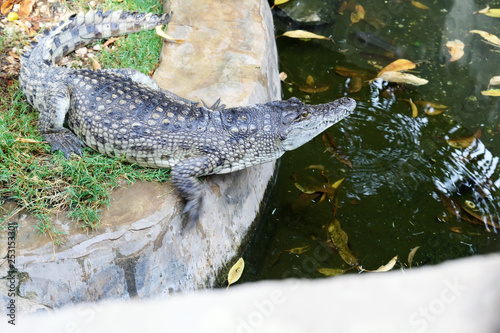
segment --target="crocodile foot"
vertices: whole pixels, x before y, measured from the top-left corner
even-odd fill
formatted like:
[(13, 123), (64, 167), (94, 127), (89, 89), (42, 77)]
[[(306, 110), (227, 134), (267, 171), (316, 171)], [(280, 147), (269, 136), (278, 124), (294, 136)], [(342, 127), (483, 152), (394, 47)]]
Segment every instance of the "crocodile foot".
[(187, 200), (184, 209), (182, 213), (183, 217), (183, 222), (182, 227), (183, 231), (186, 231), (197, 225), (200, 215), (202, 199), (201, 195), (198, 198)]
[(42, 136), (46, 142), (50, 144), (52, 148), (51, 152), (59, 150), (64, 154), (67, 159), (69, 158), (71, 151), (81, 156), (82, 152), (81, 148), (86, 146), (85, 145), (82, 140), (69, 130), (65, 128), (63, 128), (55, 132), (47, 133), (43, 133)]

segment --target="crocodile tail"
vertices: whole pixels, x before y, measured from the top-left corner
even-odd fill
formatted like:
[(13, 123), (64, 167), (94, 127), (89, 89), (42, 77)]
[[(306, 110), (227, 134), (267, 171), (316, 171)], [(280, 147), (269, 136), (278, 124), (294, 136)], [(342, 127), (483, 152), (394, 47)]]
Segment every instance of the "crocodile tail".
[(93, 41), (99, 39), (128, 34), (144, 30), (150, 30), (157, 26), (166, 24), (170, 21), (171, 13), (163, 14), (142, 13), (123, 11), (90, 11), (86, 13), (81, 12), (70, 17), (68, 21), (63, 21), (60, 25), (50, 30), (46, 30), (43, 35), (37, 36), (38, 42), (32, 43), (32, 49), (23, 53), (23, 64), (29, 62), (36, 67), (44, 64), (49, 66), (54, 64), (64, 56), (70, 53), (76, 49)]

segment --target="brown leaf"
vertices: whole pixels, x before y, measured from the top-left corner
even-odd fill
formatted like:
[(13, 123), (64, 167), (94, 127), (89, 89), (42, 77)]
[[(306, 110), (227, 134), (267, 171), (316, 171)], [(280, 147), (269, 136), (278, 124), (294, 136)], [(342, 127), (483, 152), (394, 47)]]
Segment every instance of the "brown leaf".
[(385, 67), (378, 73), (377, 77), (383, 76), (382, 75), (386, 72), (396, 72), (414, 69), (416, 66), (416, 64), (406, 59), (398, 59)]
[(457, 226), (453, 227), (447, 229), (455, 233), (459, 233), (459, 234), (463, 233), (463, 227), (458, 227)]
[(312, 94), (317, 93), (325, 92), (326, 91), (330, 88), (330, 84), (328, 83), (315, 83), (315, 82), (314, 78), (310, 75), (309, 75), (306, 80), (306, 84), (298, 87), (301, 91)]
[(412, 264), (414, 256), (416, 252), (420, 247), (421, 246), (417, 246), (413, 248), (410, 252), (408, 256), (408, 260), (409, 268), (411, 269)]
[(341, 227), (340, 221), (335, 217), (334, 220), (328, 224), (327, 228), (329, 237), (331, 241), (333, 246), (342, 258), (348, 265), (352, 267), (359, 266), (358, 260), (351, 252), (348, 245), (348, 237), (344, 230)]
[(424, 111), (427, 115), (431, 115), (432, 116), (440, 114), (450, 109), (448, 106), (441, 104), (425, 101), (415, 101), (414, 103), (419, 105), (423, 105), (424, 107)]
[(456, 138), (452, 139), (447, 139), (446, 142), (451, 146), (454, 148), (467, 148), (473, 144), (476, 140), (477, 139), (479, 139), (482, 133), (481, 129), (478, 129), (475, 133), (469, 136)]
[(5, 14), (9, 13), (13, 6), (16, 2), (16, 0), (5, 0), (7, 1), (3, 2), (0, 8), (0, 11), (2, 15), (7, 15)]
[(20, 4), (19, 12), (18, 12), (20, 17), (25, 17), (29, 16), (33, 8), (33, 6), (35, 2), (35, 0), (23, 0)]
[(350, 167), (351, 168), (353, 168), (352, 164), (349, 160), (347, 156), (343, 153), (337, 145), (334, 138), (332, 134), (328, 132), (325, 132), (322, 137), (325, 144), (327, 148), (326, 150), (331, 154), (340, 162)]
[(105, 48), (117, 41), (120, 38), (112, 37), (107, 40), (107, 41), (103, 43), (102, 48)]
[(363, 19), (364, 19), (365, 15), (365, 11), (363, 7), (360, 5), (356, 5), (353, 12), (352, 12), (350, 17), (351, 21), (351, 24), (357, 23), (358, 22)]
[(457, 39), (458, 40), (450, 41), (446, 42), (446, 46), (451, 57), (448, 62), (453, 62), (458, 60), (463, 57), (464, 53), (464, 48), (465, 46), (463, 42)]
[(363, 81), (361, 77), (357, 76), (354, 77), (353, 76), (349, 82), (347, 90), (348, 93), (354, 93), (358, 92), (362, 89), (363, 83)]

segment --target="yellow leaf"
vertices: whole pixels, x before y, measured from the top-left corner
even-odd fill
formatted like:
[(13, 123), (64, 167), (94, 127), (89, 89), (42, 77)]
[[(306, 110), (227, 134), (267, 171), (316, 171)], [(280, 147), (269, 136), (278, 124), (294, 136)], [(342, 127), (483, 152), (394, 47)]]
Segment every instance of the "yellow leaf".
[(472, 13), (475, 14), (483, 14), (487, 16), (493, 17), (500, 18), (500, 9), (490, 9), (490, 8), (487, 4), (487, 7), (479, 11)]
[(412, 112), (412, 117), (415, 118), (418, 116), (418, 110), (416, 105), (411, 100), (407, 99), (401, 99), (404, 101), (408, 102), (410, 104)]
[(392, 71), (387, 71), (389, 72), (384, 72), (380, 77), (379, 75), (378, 79), (395, 83), (402, 83), (411, 84), (417, 86), (424, 85), (428, 83), (428, 81), (424, 79), (415, 76), (411, 74)]
[(432, 116), (440, 114), (449, 109), (449, 107), (445, 105), (426, 101), (415, 101), (414, 103), (419, 105), (423, 105), (424, 107), (424, 111), (427, 115), (431, 115)]
[(413, 259), (416, 252), (420, 247), (421, 246), (417, 246), (413, 248), (410, 252), (408, 256), (408, 260), (409, 268), (411, 269)]
[(451, 139), (447, 139), (446, 141), (451, 147), (456, 148), (467, 148), (473, 144), (476, 140), (476, 139), (480, 138), (481, 134), (481, 129), (478, 129), (473, 135)]
[(310, 246), (305, 246), (303, 247), (299, 247), (284, 251), (289, 252), (293, 254), (301, 254), (309, 250), (310, 248)]
[(453, 41), (449, 41), (445, 44), (448, 49), (449, 54), (450, 52), (451, 57), (449, 61), (449, 62), (453, 62), (458, 60), (463, 57), (464, 53), (464, 48), (465, 46), (463, 42), (459, 40), (455, 40)]
[(340, 221), (335, 217), (334, 220), (328, 224), (328, 231), (330, 239), (334, 247), (345, 262), (351, 267), (358, 266), (358, 260), (351, 252), (348, 245), (348, 237), (344, 230), (341, 228)]
[(283, 4), (288, 2), (291, 0), (275, 0), (274, 2), (274, 6)]
[(414, 69), (416, 66), (416, 64), (408, 60), (404, 59), (398, 59), (385, 67), (380, 71), (377, 77), (379, 77), (385, 73), (386, 72), (396, 72)]
[(425, 5), (417, 1), (413, 0), (411, 2), (411, 4), (415, 7), (421, 9), (428, 9), (430, 8)]
[(239, 280), (241, 276), (244, 269), (244, 262), (243, 258), (241, 258), (233, 265), (228, 274), (228, 284), (227, 288), (232, 284)]
[(495, 46), (500, 47), (500, 39), (496, 36), (487, 32), (480, 30), (470, 30), (469, 33), (473, 33), (478, 34), (486, 40), (491, 44)]
[(302, 86), (299, 86), (299, 90), (303, 91), (304, 92), (313, 94), (314, 93), (318, 93), (327, 91), (330, 87), (330, 83), (320, 83), (316, 84), (314, 78), (310, 75), (309, 75), (306, 80), (306, 84)]
[(306, 80), (306, 85), (310, 85), (311, 86), (315, 84), (315, 82), (314, 78), (310, 75), (309, 75)]
[(27, 143), (35, 143), (37, 144), (42, 142), (36, 140), (24, 138), (18, 138), (14, 141), (16, 142)]
[(365, 15), (365, 11), (363, 7), (360, 5), (356, 5), (354, 10), (351, 14), (350, 18), (351, 20), (351, 24), (357, 23), (358, 22), (363, 19), (364, 19)]
[(398, 257), (397, 255), (394, 257), (385, 265), (380, 266), (377, 270), (371, 271), (372, 272), (385, 272), (390, 271), (395, 265)]
[(335, 276), (343, 274), (347, 271), (342, 269), (323, 268), (318, 268), (317, 271), (322, 274), (328, 276)]
[(500, 89), (488, 89), (490, 90), (481, 91), (481, 94), (485, 96), (492, 96), (496, 97), (500, 96)]
[(314, 33), (302, 30), (295, 30), (291, 31), (287, 31), (282, 35), (276, 37), (284, 36), (292, 38), (307, 39), (315, 39), (330, 40), (332, 39), (321, 35), (314, 34)]
[(180, 39), (176, 39), (172, 37), (167, 34), (162, 30), (162, 26), (157, 26), (155, 29), (157, 35), (167, 40), (178, 42), (184, 42), (184, 40)]
[(345, 179), (346, 178), (341, 178), (343, 179), (338, 180), (332, 184), (332, 186), (334, 189), (338, 189)]

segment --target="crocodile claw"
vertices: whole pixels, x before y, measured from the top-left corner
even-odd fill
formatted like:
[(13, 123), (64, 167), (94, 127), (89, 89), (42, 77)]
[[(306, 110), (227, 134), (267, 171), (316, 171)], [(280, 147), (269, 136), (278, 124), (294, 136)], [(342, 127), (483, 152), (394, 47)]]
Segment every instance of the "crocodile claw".
[(86, 146), (85, 145), (82, 140), (69, 130), (64, 128), (56, 132), (42, 134), (42, 136), (46, 142), (48, 142), (51, 146), (51, 152), (58, 150), (62, 152), (68, 160), (72, 151), (80, 156), (81, 156), (82, 152), (81, 148)]

